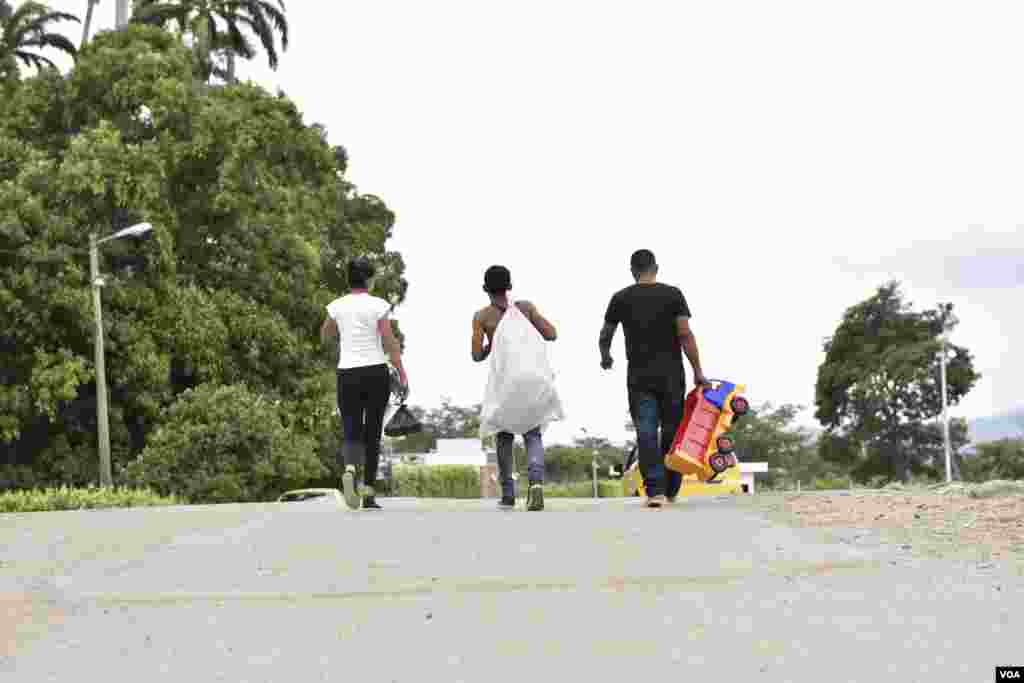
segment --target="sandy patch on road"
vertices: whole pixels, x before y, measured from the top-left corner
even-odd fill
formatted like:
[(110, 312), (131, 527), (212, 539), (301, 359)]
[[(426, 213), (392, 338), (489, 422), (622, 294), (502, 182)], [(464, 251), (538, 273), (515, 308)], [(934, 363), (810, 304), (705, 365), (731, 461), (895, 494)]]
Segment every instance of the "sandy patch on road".
[(1024, 562), (1024, 494), (1005, 495), (988, 498), (973, 498), (963, 494), (945, 495), (927, 491), (854, 491), (844, 493), (758, 494), (760, 505), (785, 516), (803, 527), (828, 528), (853, 528), (878, 530), (882, 539), (889, 542), (905, 544), (916, 550), (935, 556), (969, 556), (973, 559)]
[(18, 653), (19, 647), (47, 633), (51, 627), (58, 625), (63, 620), (63, 614), (54, 606), (38, 597), (25, 593), (0, 593), (0, 657), (15, 657)]

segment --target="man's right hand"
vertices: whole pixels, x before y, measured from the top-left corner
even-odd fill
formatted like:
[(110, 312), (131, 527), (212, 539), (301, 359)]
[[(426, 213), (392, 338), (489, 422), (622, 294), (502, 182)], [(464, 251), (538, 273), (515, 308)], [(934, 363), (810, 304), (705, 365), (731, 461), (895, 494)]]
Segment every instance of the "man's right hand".
[(611, 356), (604, 356), (601, 361), (601, 368), (605, 370), (611, 369), (613, 364), (613, 360)]

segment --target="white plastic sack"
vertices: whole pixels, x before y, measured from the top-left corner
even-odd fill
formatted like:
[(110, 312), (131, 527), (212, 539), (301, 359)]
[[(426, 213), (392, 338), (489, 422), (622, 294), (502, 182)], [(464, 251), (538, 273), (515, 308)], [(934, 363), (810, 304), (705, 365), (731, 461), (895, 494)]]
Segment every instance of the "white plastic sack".
[(502, 431), (514, 434), (524, 434), (537, 426), (543, 431), (550, 422), (564, 419), (564, 410), (554, 384), (554, 373), (549, 362), (545, 340), (515, 304), (510, 304), (499, 323), (491, 342), (490, 371), (481, 414), (480, 436), (485, 437)]

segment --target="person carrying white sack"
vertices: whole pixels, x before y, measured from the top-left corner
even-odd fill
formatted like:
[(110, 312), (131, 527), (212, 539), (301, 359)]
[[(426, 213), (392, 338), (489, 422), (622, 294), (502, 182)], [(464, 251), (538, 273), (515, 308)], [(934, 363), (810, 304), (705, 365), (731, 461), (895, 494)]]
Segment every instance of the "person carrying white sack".
[(554, 341), (557, 336), (555, 327), (541, 315), (536, 306), (528, 301), (518, 301), (511, 307), (508, 296), (512, 281), (507, 267), (496, 265), (486, 269), (483, 288), (490, 298), (490, 304), (474, 314), (472, 325), (471, 353), (475, 363), (490, 358), (490, 371), (481, 415), (480, 438), (496, 433), (499, 476), (502, 492), (498, 507), (509, 510), (515, 507), (515, 487), (513, 475), (513, 456), (514, 434), (522, 434), (526, 446), (528, 479), (527, 511), (543, 510), (544, 452), (542, 433), (550, 422), (564, 419), (564, 411), (554, 384), (554, 375), (547, 357), (546, 341)]

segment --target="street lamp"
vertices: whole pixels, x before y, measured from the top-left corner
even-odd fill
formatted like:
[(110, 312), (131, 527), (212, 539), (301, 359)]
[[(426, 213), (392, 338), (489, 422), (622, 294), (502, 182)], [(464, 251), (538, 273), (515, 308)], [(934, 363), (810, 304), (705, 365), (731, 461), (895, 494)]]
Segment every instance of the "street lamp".
[(102, 487), (112, 487), (108, 414), (104, 353), (104, 339), (102, 321), (100, 289), (105, 283), (99, 272), (99, 257), (98, 246), (105, 242), (122, 237), (141, 235), (153, 229), (150, 223), (140, 223), (119, 231), (102, 239), (97, 239), (97, 233), (90, 233), (90, 276), (93, 293), (93, 304), (95, 319), (95, 360), (97, 391), (98, 444), (100, 459), (100, 478)]
[[(596, 447), (592, 449), (592, 469), (593, 491), (593, 495), (595, 499), (599, 497), (598, 494), (597, 471), (598, 471), (597, 458), (599, 452)], [(581, 430), (584, 435), (583, 444), (585, 447), (590, 439), (589, 438), (589, 434), (586, 428), (581, 427)]]
[(947, 374), (946, 370), (947, 362), (947, 347), (949, 339), (949, 335), (948, 331), (944, 331), (939, 338), (941, 342), (940, 377), (942, 400), (942, 412), (946, 478), (947, 483), (952, 482), (951, 452), (947, 399)]

